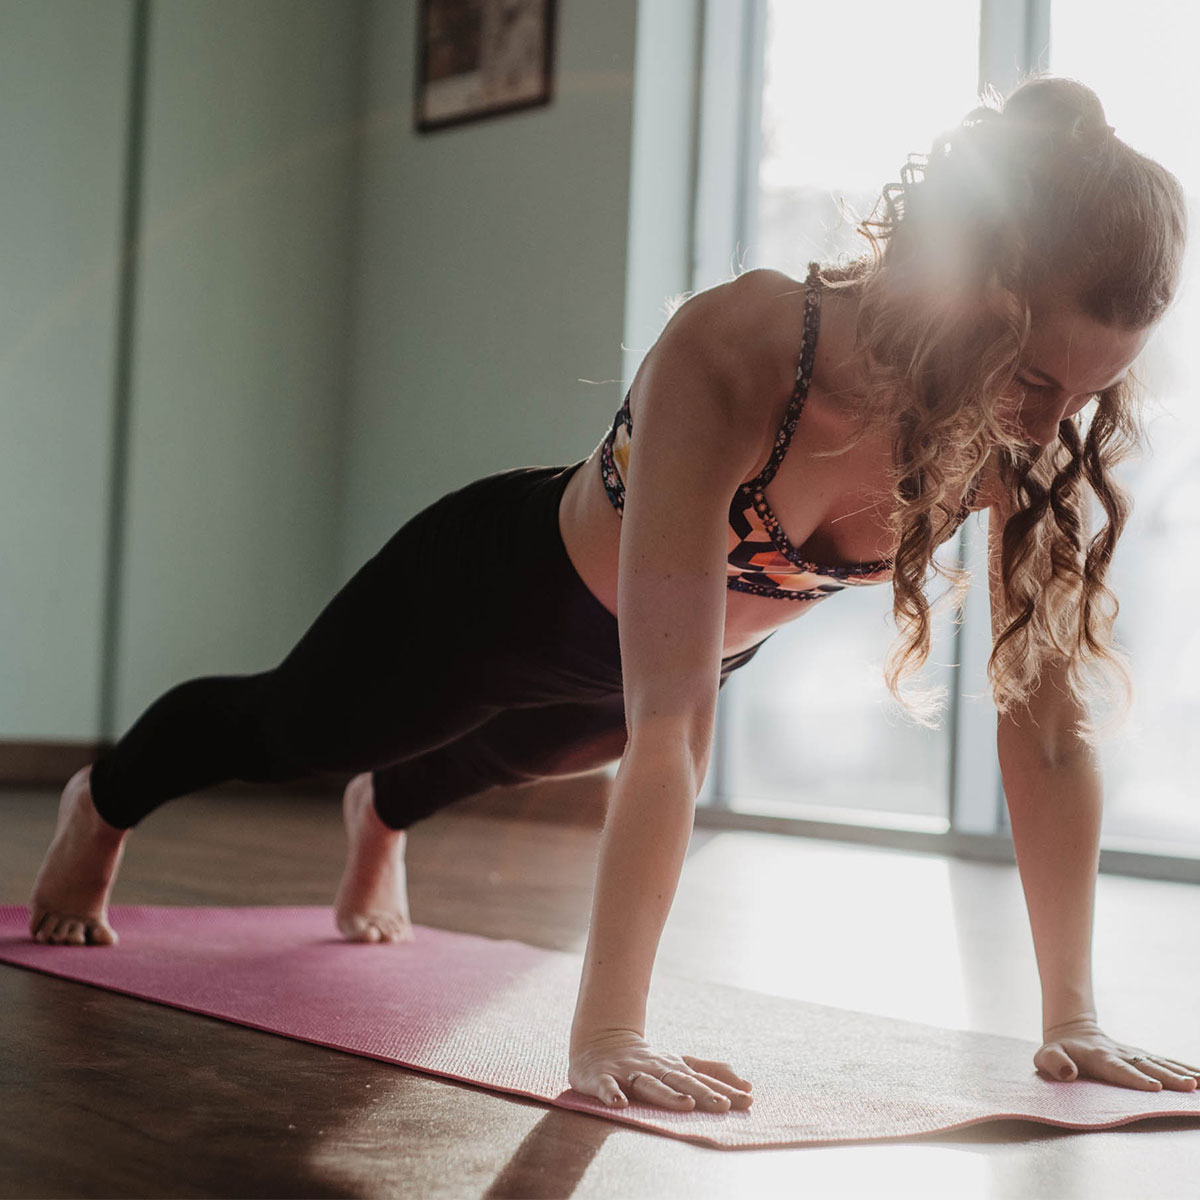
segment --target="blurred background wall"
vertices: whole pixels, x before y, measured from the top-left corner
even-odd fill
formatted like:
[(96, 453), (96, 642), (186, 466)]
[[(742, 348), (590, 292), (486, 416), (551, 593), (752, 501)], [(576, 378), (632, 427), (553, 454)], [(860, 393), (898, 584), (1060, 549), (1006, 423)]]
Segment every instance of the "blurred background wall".
[[(341, 584), (410, 516), (445, 492), (491, 470), (583, 458), (604, 432), (624, 393), (620, 381), (661, 328), (661, 301), (688, 286), (688, 180), (696, 0), (589, 0), (559, 0), (555, 34), (555, 97), (550, 105), (423, 135), (413, 129), (417, 0), (0, 0), (0, 152), (0, 413), (0, 744), (89, 743), (119, 736), (158, 694), (189, 676), (255, 672), (275, 666)], [(463, 584), (479, 587), (463, 546)]]

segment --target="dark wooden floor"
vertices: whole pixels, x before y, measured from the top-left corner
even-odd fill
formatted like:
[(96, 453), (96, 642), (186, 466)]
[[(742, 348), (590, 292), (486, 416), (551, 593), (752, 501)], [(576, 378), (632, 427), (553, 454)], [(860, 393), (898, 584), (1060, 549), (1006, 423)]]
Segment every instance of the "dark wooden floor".
[[(1110, 1132), (1075, 1134), (1027, 1122), (998, 1122), (952, 1135), (893, 1143), (776, 1151), (717, 1151), (26, 971), (0, 965), (0, 1196), (483, 1197), (936, 1196), (1006, 1198), (1196, 1197), (1200, 1183), (1200, 1126), (1188, 1121), (1145, 1122)], [(696, 831), (656, 970), (923, 1021), (1032, 1038), (1040, 1030), (1032, 949), (1014, 868), (764, 834)], [(495, 794), (422, 822), (409, 835), (409, 882), (415, 922), (581, 953), (585, 942), (598, 823), (594, 785), (574, 825), (530, 819), (545, 809), (546, 793)], [(339, 877), (344, 842), (336, 800), (260, 792), (190, 796), (154, 813), (131, 838), (113, 902), (132, 904), (329, 904)], [(1103, 876), (1098, 895), (1097, 974), (1102, 1010), (1116, 1035), (1200, 1061), (1200, 888)], [(48, 791), (0, 791), (0, 903), (23, 903), (53, 826), (57, 796)]]

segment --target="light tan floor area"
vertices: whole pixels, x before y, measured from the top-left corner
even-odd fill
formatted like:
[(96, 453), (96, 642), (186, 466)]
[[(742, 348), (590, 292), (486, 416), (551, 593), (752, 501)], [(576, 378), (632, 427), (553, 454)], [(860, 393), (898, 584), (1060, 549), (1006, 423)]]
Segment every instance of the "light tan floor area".
[[(1200, 1121), (1165, 1118), (1082, 1135), (1030, 1122), (1005, 1121), (913, 1141), (765, 1151), (718, 1151), (10, 967), (0, 970), (0, 1196), (604, 1197), (953, 1197), (957, 1200), (1105, 1200), (1200, 1196)], [(928, 1023), (1034, 1039), (1040, 1034), (1039, 983), (1016, 868), (776, 835), (698, 829), (655, 966), (657, 972), (722, 983)], [(190, 796), (158, 810), (130, 838), (113, 903), (211, 905), (330, 904), (340, 873), (344, 839), (337, 799), (260, 792)], [(560, 824), (475, 804), (432, 817), (410, 832), (407, 870), (415, 922), (579, 953), (584, 949), (598, 833), (593, 823)], [(1095, 957), (1100, 1019), (1112, 1036), (1185, 1061), (1200, 1062), (1200, 887), (1102, 875), (1098, 888)], [(0, 903), (24, 903), (54, 823), (56, 792), (1, 792)]]

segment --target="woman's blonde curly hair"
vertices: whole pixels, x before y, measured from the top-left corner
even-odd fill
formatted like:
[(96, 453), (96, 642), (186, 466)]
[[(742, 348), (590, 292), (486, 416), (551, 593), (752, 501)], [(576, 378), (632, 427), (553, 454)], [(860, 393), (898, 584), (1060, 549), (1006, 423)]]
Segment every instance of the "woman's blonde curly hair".
[[(893, 433), (891, 544), (895, 546), (893, 612), (900, 634), (884, 666), (888, 688), (918, 724), (933, 726), (940, 690), (901, 692), (901, 682), (925, 665), (931, 646), (930, 605), (923, 590), (931, 570), (952, 581), (952, 604), (960, 605), (970, 584), (970, 573), (934, 562), (934, 550), (951, 532), (960, 501), (996, 446), (1011, 513), (1003, 530), (1001, 578), (1008, 623), (996, 639), (986, 670), (999, 712), (1027, 704), (1047, 668), (1060, 670), (1075, 703), (1089, 715), (1074, 732), (1089, 743), (1127, 714), (1132, 688), (1124, 654), (1112, 641), (1118, 603), (1104, 580), (1132, 506), (1111, 470), (1144, 444), (1139, 387), (1128, 379), (1099, 394), (1085, 430), (1081, 414), (1061, 423), (1057, 442), (1033, 446), (1000, 417), (1001, 401), (1012, 394), (1038, 297), (1065, 304), (1104, 324), (1138, 331), (1158, 321), (1176, 293), (1186, 237), (1186, 206), (1176, 177), (1117, 138), (1095, 93), (1078, 81), (1044, 75), (1028, 78), (1003, 101), (994, 91), (954, 129), (937, 138), (927, 155), (910, 155), (898, 183), (887, 184), (872, 214), (857, 225), (871, 246), (861, 258), (821, 270), (822, 283), (857, 297), (856, 353), (864, 368), (860, 437), (881, 430)], [(1117, 715), (1100, 728), (1091, 718), (1093, 700), (1110, 697), (1114, 681), (1125, 695)], [(1107, 522), (1093, 535), (1085, 485), (1098, 500)]]

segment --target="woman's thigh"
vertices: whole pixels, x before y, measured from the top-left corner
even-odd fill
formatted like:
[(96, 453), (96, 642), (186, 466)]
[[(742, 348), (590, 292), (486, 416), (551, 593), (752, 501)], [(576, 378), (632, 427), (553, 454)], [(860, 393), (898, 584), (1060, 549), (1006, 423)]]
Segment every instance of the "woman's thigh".
[(445, 496), (405, 524), (339, 592), (268, 679), (274, 739), (316, 771), (363, 770), (436, 750), (510, 710), (600, 700), (621, 689), (617, 622), (586, 589), (567, 557), (558, 526), (558, 504), (574, 467), (519, 468), (482, 479)]
[[(383, 821), (394, 828), (404, 828), (462, 798), (496, 786), (507, 786), (547, 778), (560, 778), (593, 771), (620, 759), (627, 745), (627, 725), (623, 691), (619, 686), (598, 697), (530, 707), (515, 707), (497, 713), (467, 733), (432, 750), (374, 770), (375, 808)], [(719, 689), (723, 689), (730, 675), (753, 659), (759, 645), (723, 661)]]

